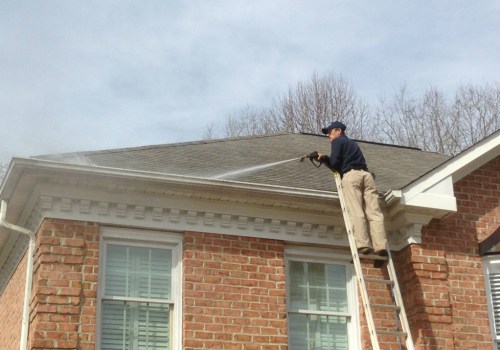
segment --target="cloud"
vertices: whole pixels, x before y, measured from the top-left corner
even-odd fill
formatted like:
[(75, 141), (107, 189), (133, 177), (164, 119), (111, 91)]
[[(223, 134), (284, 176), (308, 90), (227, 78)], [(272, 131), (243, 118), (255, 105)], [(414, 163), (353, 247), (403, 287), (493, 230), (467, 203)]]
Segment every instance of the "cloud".
[(27, 2), (5, 1), (0, 4), (0, 36), (3, 40), (0, 55), (0, 110), (3, 126), (0, 130), (0, 159), (39, 154), (123, 147), (201, 139), (209, 122), (221, 128), (226, 117), (247, 105), (264, 107), (298, 81), (308, 80), (313, 73), (336, 73), (351, 81), (361, 96), (373, 100), (382, 92), (389, 93), (405, 82), (417, 92), (433, 84), (450, 92), (461, 81), (499, 80), (497, 20), (500, 10), (496, 0), (478, 4), (467, 1), (431, 1), (424, 4), (415, 0), (398, 3), (391, 1), (342, 1), (320, 0), (312, 2), (283, 0), (151, 1), (138, 3), (130, 1), (31, 1)]

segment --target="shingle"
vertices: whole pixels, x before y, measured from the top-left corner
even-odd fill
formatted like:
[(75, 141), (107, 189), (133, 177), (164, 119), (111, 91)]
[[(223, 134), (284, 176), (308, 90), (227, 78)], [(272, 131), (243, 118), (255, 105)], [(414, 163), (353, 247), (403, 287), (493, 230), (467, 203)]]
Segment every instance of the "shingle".
[[(330, 145), (327, 138), (321, 135), (287, 133), (261, 136), (255, 136), (207, 141), (189, 142), (118, 149), (39, 156), (34, 158), (142, 171), (207, 178), (214, 178), (226, 173), (234, 173), (224, 179), (259, 184), (327, 191), (336, 191), (331, 172), (325, 167), (315, 168), (309, 161), (299, 162), (299, 158), (315, 150), (326, 154), (330, 154)], [(400, 189), (450, 158), (437, 153), (427, 152), (412, 148), (358, 141), (367, 160), (370, 170), (376, 173), (379, 192), (384, 193), (390, 189)]]

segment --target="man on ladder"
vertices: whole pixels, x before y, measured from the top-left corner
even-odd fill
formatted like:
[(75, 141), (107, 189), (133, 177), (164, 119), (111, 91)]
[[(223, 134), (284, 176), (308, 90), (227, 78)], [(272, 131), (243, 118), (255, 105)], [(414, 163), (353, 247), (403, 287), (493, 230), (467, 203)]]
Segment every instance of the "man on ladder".
[[(313, 160), (319, 161), (320, 165), (324, 163), (333, 171), (338, 191), (339, 199), (342, 209), (357, 278), (359, 284), (368, 327), (372, 344), (373, 350), (380, 350), (379, 339), (380, 335), (395, 337), (399, 341), (405, 338), (406, 350), (414, 350), (413, 342), (393, 262), (388, 247), (383, 214), (380, 207), (374, 177), (368, 170), (365, 159), (357, 143), (345, 136), (346, 126), (337, 120), (321, 131), (328, 136), (332, 150), (330, 156), (315, 152), (303, 157), (301, 161), (307, 157), (318, 167)], [(372, 303), (368, 294), (367, 283), (389, 285), (392, 299), (392, 304)], [(374, 267), (380, 268), (387, 265), (387, 272), (389, 279), (365, 278), (360, 261), (360, 256), (374, 260)], [(397, 313), (394, 326), (390, 329), (384, 326), (383, 329), (377, 329), (374, 319), (372, 309), (392, 310)]]
[[(327, 135), (331, 144), (331, 156), (318, 153), (318, 161), (327, 165), (330, 169), (339, 173), (342, 179), (343, 192), (348, 206), (354, 233), (357, 248), (359, 253), (364, 255), (373, 254), (381, 256), (387, 256), (387, 240), (383, 214), (378, 200), (379, 196), (376, 186), (374, 176), (368, 170), (367, 164), (362, 152), (357, 143), (345, 135), (346, 125), (336, 120), (328, 126), (322, 129), (323, 134)], [(374, 267), (384, 267), (385, 260), (374, 260)]]

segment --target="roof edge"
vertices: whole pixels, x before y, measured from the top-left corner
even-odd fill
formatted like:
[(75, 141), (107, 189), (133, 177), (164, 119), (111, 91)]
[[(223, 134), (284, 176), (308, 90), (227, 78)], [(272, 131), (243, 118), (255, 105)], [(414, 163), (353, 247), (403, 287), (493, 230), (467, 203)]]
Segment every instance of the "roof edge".
[(454, 191), (454, 184), (467, 175), (500, 155), (500, 130), (497, 131), (455, 156), (444, 162), (412, 182), (401, 189), (393, 189), (386, 192), (383, 197), (392, 212), (398, 212), (410, 207), (418, 208), (432, 212), (432, 216), (436, 218), (441, 218), (457, 210), (457, 206)]
[(448, 177), (452, 178), (453, 183), (455, 183), (473, 171), (500, 155), (500, 130), (498, 130), (482, 140), (441, 164), (432, 170), (407, 185), (401, 190), (403, 195), (407, 198), (411, 198), (418, 194), (423, 192), (444, 180)]
[(20, 173), (23, 169), (35, 168), (48, 170), (76, 172), (87, 175), (99, 175), (112, 176), (129, 179), (144, 180), (149, 180), (157, 182), (173, 182), (181, 184), (206, 186), (247, 190), (287, 195), (295, 195), (303, 197), (330, 199), (335, 199), (339, 197), (335, 192), (305, 189), (300, 189), (292, 187), (250, 183), (238, 181), (221, 179), (210, 179), (199, 177), (170, 174), (118, 168), (65, 163), (51, 160), (28, 158), (13, 158), (9, 167), (7, 175), (0, 188), (0, 198), (9, 197), (8, 189), (15, 185), (17, 181), (10, 173)]

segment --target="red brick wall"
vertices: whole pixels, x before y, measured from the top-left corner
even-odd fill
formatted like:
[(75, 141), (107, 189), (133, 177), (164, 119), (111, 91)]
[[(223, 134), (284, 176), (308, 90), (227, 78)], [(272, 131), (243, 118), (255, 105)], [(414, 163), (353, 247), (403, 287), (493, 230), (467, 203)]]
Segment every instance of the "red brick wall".
[[(455, 192), (457, 199), (460, 214), (457, 219), (462, 221), (457, 224), (465, 223), (463, 234), (467, 239), (468, 235), (476, 236), (480, 242), (487, 237), (500, 226), (500, 157), (497, 158), (470, 174), (455, 185)], [(473, 249), (479, 249), (476, 245)]]
[(67, 349), (90, 350), (94, 349), (95, 335), (98, 254), (99, 232), (99, 225), (92, 223), (73, 221), (46, 219), (41, 226), (37, 234), (37, 247), (34, 259), (34, 286), (31, 310), (31, 325), (29, 335), (29, 349)]
[(497, 158), (454, 184), (455, 195), (457, 199), (457, 212), (441, 220), (434, 220), (422, 230), (422, 244), (409, 246), (398, 254), (399, 277), (409, 317), (418, 349), (492, 349), (492, 343), (490, 335), (487, 301), (484, 291), (484, 273), (478, 246), (479, 241), (485, 238), (495, 230), (500, 223), (500, 159)]
[(284, 246), (281, 241), (223, 235), (196, 233), (186, 233), (184, 242), (183, 323), (184, 349), (243, 349), (247, 350), (258, 349), (287, 349), (287, 335), (285, 292)]
[(5, 350), (17, 350), (19, 349), (23, 307), (27, 257), (26, 253), (1, 295), (0, 293), (0, 349)]

